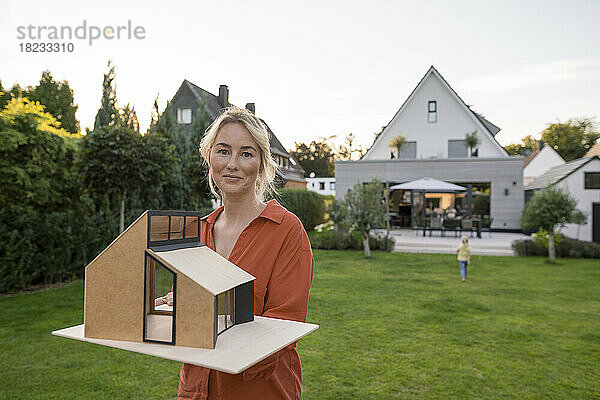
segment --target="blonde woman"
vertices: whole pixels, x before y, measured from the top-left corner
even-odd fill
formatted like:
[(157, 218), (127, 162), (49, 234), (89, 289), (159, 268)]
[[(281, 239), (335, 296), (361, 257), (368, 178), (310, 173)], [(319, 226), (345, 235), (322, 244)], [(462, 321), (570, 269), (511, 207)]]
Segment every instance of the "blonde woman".
[(463, 235), (461, 238), (461, 245), (458, 246), (457, 251), (457, 258), (459, 262), (460, 267), (461, 281), (465, 282), (467, 275), (467, 265), (470, 264), (470, 258), (471, 252), (470, 247), (468, 243), (468, 237)]
[[(271, 155), (268, 131), (260, 119), (249, 111), (235, 107), (228, 107), (210, 126), (200, 145), (200, 151), (208, 167), (209, 185), (213, 194), (222, 200), (223, 205), (200, 221), (201, 241), (227, 259), (256, 277), (254, 289), (254, 314), (258, 315), (305, 322), (314, 265), (311, 247), (306, 233), (299, 219), (274, 200), (264, 201), (265, 196), (272, 188), (276, 167)], [(300, 360), (294, 343), (239, 374), (232, 375), (184, 363), (179, 376), (178, 399), (301, 399), (302, 378)]]

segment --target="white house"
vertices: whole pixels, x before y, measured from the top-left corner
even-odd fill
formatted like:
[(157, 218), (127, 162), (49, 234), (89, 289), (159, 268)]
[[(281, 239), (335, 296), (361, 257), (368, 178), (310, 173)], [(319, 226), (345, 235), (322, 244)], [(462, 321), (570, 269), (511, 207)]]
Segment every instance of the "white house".
[[(494, 137), (501, 129), (473, 110), (457, 94), (435, 68), (431, 66), (363, 157), (357, 161), (339, 161), (335, 162), (336, 198), (341, 199), (354, 184), (377, 178), (389, 186), (427, 177), (449, 182), (469, 188), (463, 198), (456, 196), (451, 199), (452, 207), (458, 209), (460, 216), (480, 215), (483, 220), (492, 219), (492, 229), (520, 230), (520, 217), (524, 202), (523, 181), (523, 157), (510, 156)], [(390, 214), (396, 214), (401, 226), (414, 226), (417, 209), (438, 210), (450, 203), (440, 198), (440, 194), (426, 194), (424, 199), (409, 191), (390, 192)], [(400, 133), (408, 142), (399, 155), (389, 144)], [(475, 131), (481, 144), (472, 149), (467, 149), (464, 136)]]
[(527, 200), (531, 198), (536, 190), (539, 190), (551, 185), (555, 185), (570, 192), (578, 201), (577, 208), (584, 212), (588, 215), (587, 224), (582, 226), (570, 224), (561, 230), (563, 234), (572, 238), (600, 243), (600, 156), (594, 156), (580, 158), (552, 168), (525, 187)]
[(322, 195), (335, 195), (335, 177), (308, 177), (310, 178), (305, 178), (307, 182), (306, 187), (307, 190), (312, 191), (318, 193)]
[(526, 157), (524, 161), (523, 180), (524, 185), (528, 185), (548, 170), (553, 167), (560, 165), (565, 164), (565, 160), (550, 146), (544, 143), (541, 147), (535, 150)]

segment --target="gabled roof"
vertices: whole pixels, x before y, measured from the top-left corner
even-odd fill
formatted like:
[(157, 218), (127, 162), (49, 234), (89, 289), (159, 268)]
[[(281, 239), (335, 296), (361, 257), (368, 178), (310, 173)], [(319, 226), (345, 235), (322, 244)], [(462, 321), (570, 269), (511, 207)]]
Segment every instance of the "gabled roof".
[(531, 162), (543, 151), (549, 151), (553, 152), (564, 161), (564, 160), (561, 155), (548, 144), (546, 143), (541, 147), (539, 147), (530, 153), (524, 160), (524, 167), (525, 167)]
[(160, 261), (178, 272), (183, 274), (204, 288), (212, 294), (217, 295), (244, 283), (254, 280), (256, 278), (235, 265), (206, 246), (202, 246), (166, 251), (158, 251), (146, 250)]
[[(186, 79), (185, 78), (180, 88), (174, 97), (177, 96), (182, 87), (187, 86), (194, 95), (196, 99), (200, 100), (200, 103), (204, 104), (206, 110), (212, 121), (216, 118), (224, 107), (220, 104), (219, 97), (199, 87)], [(289, 159), (293, 158), (281, 143), (266, 122), (261, 118), (270, 135), (270, 144), (272, 153)], [(302, 168), (298, 162), (294, 160), (295, 164), (290, 163), (290, 168), (303, 175), (305, 171)]]
[(585, 157), (600, 156), (600, 139), (597, 139), (595, 144), (588, 150), (584, 156)]
[(486, 119), (481, 115), (473, 111), (460, 97), (436, 69), (433, 65), (432, 65), (421, 79), (417, 85), (406, 99), (400, 108), (391, 120), (377, 137), (367, 152), (363, 155), (363, 159), (367, 155), (375, 145), (384, 135), (387, 129), (400, 114), (412, 98), (417, 91), (424, 83), (427, 77), (432, 74), (439, 78), (442, 83), (455, 97), (465, 110), (482, 129), (485, 132), (489, 133), (494, 142), (497, 146), (505, 155), (509, 155), (502, 145), (501, 146), (495, 138), (495, 136), (501, 129)]
[(553, 185), (561, 181), (589, 162), (594, 159), (600, 159), (597, 155), (593, 157), (585, 157), (577, 159), (561, 165), (556, 166), (551, 168), (542, 175), (538, 177), (531, 183), (523, 188), (526, 190), (532, 190), (541, 189), (551, 185)]

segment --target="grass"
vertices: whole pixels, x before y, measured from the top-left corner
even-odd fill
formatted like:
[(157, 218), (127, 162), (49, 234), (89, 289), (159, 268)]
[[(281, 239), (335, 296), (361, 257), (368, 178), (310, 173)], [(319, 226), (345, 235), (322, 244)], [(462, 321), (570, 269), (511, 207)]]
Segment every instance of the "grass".
[[(298, 347), (303, 366), (305, 399), (521, 399), (525, 398), (582, 399), (600, 398), (600, 266), (596, 260), (568, 259), (552, 265), (537, 257), (473, 257), (467, 283), (461, 285), (457, 263), (452, 255), (424, 255), (375, 252), (369, 261), (359, 251), (315, 251), (316, 264), (308, 320), (320, 324), (320, 329), (300, 341)], [(82, 322), (82, 283), (76, 282), (61, 288), (0, 298), (0, 351), (4, 368), (0, 369), (0, 398), (15, 399), (171, 399), (176, 397), (179, 363), (50, 336), (50, 331)]]

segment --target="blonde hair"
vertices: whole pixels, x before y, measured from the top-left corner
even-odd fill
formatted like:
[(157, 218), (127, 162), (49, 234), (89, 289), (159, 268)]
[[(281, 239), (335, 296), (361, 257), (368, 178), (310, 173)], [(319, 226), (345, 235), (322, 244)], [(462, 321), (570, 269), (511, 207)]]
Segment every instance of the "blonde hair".
[(271, 155), (270, 142), (270, 135), (264, 123), (250, 111), (234, 106), (229, 106), (223, 110), (207, 129), (205, 134), (200, 143), (199, 150), (208, 168), (208, 182), (212, 194), (219, 198), (221, 197), (220, 191), (215, 185), (209, 160), (211, 151), (220, 129), (225, 125), (231, 123), (237, 123), (243, 125), (257, 144), (260, 150), (261, 159), (259, 171), (255, 185), (255, 194), (260, 201), (264, 200), (267, 194), (273, 193), (275, 189), (273, 183), (275, 177), (277, 166)]
[(464, 235), (462, 236), (461, 237), (461, 242), (464, 244), (468, 244), (468, 237)]

